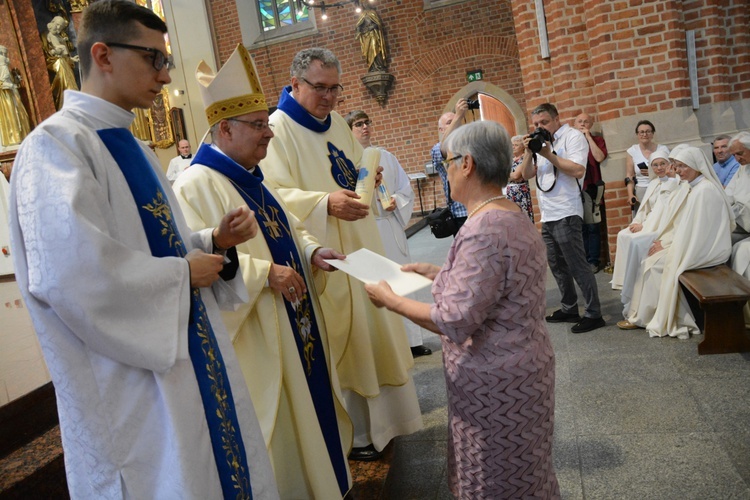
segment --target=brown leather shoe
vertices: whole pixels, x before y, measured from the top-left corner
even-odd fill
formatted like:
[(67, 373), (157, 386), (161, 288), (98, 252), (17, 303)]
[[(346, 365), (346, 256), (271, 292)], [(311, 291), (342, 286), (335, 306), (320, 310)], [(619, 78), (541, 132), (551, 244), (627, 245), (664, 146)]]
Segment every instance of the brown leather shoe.
[(638, 329), (642, 328), (626, 320), (622, 320), (622, 321), (617, 322), (617, 327), (622, 330), (632, 330)]

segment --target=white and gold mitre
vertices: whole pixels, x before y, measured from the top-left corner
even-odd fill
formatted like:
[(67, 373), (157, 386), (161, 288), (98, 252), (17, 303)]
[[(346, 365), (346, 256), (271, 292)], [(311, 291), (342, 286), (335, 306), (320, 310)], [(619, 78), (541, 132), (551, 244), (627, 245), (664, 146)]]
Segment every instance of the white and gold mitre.
[(236, 49), (221, 69), (215, 74), (205, 61), (201, 61), (196, 71), (196, 77), (200, 85), (202, 100), (210, 127), (222, 120), (254, 112), (268, 109), (265, 97), (257, 75), (255, 65), (248, 51), (242, 44), (238, 44)]

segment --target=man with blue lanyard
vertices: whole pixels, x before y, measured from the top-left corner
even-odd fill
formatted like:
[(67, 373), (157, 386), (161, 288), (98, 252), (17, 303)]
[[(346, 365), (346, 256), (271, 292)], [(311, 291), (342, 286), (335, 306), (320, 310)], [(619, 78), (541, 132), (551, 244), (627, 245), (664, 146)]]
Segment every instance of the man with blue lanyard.
[(77, 43), (83, 75), (82, 92), (66, 91), (63, 108), (36, 128), (18, 151), (11, 190), (11, 236), (17, 279), (37, 331), (56, 392), (69, 489), (72, 498), (179, 498), (183, 499), (250, 498), (279, 498), (269, 460), (244, 380), (216, 303), (231, 305), (248, 297), (235, 263), (223, 265), (235, 246), (256, 234), (258, 227), (248, 207), (236, 208), (220, 220), (218, 227), (191, 234), (155, 155), (127, 130), (134, 118), (132, 108), (148, 108), (169, 79), (170, 60), (165, 44), (166, 24), (151, 11), (126, 0), (100, 0), (84, 10)]

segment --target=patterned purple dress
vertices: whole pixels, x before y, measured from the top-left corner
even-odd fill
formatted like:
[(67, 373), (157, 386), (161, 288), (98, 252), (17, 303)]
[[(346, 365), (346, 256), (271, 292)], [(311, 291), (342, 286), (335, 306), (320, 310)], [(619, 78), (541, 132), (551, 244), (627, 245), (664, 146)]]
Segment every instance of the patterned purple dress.
[(525, 213), (489, 209), (469, 219), (458, 233), (442, 269), (436, 277), (432, 289), (435, 302), (431, 309), (431, 317), (444, 335), (442, 339), (449, 412), (448, 466), (450, 488), (458, 499), (559, 498), (559, 489), (552, 462), (555, 362), (544, 319), (545, 306), (546, 252), (542, 239)]

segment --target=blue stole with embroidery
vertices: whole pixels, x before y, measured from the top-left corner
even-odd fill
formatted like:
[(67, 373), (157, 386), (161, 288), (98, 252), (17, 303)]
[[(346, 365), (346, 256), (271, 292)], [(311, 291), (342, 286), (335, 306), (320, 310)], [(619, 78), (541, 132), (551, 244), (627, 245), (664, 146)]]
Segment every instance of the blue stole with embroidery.
[(301, 275), (309, 290), (303, 295), (298, 292), (296, 303), (284, 301), (289, 322), (291, 326), (318, 420), (342, 496), (348, 489), (346, 459), (343, 453), (337, 422), (330, 377), (316, 319), (309, 294), (310, 289), (292, 233), (286, 214), (278, 202), (262, 183), (264, 177), (259, 167), (251, 173), (224, 154), (207, 145), (203, 145), (196, 154), (193, 164), (200, 164), (217, 171), (229, 179), (247, 204), (254, 212), (275, 264), (291, 267)]
[[(204, 407), (205, 415), (224, 498), (252, 499), (249, 469), (229, 381), (220, 351), (198, 288), (191, 288), (191, 316), (188, 328), (188, 347)], [(136, 203), (152, 254), (156, 257), (185, 257), (186, 249), (172, 215), (171, 207), (159, 181), (148, 160), (130, 131), (122, 127), (96, 131), (120, 168), (130, 188)]]
[[(332, 122), (331, 115), (327, 116), (325, 121), (321, 123), (317, 120), (294, 99), (291, 95), (291, 86), (288, 86), (283, 89), (278, 108), (283, 111), (291, 118), (300, 125), (308, 129), (318, 133), (323, 133), (329, 130)], [(358, 173), (356, 168), (352, 161), (347, 158), (344, 152), (338, 149), (333, 143), (329, 141), (327, 147), (329, 152), (328, 156), (331, 166), (331, 173), (335, 181), (340, 187), (354, 191), (355, 190)]]

